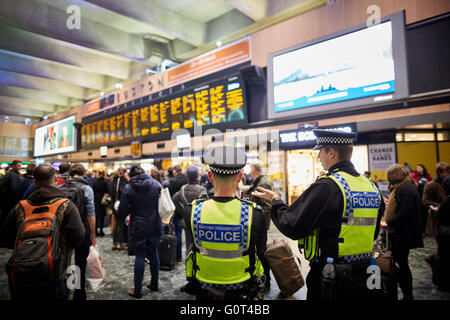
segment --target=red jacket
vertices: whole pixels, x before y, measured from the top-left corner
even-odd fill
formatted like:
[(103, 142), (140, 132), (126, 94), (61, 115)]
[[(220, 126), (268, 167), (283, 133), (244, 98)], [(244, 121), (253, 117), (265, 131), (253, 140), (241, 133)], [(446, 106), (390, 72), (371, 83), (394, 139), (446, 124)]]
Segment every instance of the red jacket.
[[(416, 184), (417, 185), (419, 181), (421, 176), (415, 171), (412, 174), (411, 172), (411, 177), (412, 177)], [(428, 181), (432, 181), (432, 177), (427, 173), (425, 176), (425, 177)]]

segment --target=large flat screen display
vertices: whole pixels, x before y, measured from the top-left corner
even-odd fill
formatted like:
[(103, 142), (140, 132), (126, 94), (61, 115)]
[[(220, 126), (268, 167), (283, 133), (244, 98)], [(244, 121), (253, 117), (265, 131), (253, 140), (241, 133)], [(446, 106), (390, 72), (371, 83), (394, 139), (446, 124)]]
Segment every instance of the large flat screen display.
[(366, 106), (383, 101), (396, 100), (408, 97), (404, 32), (404, 16), (401, 12), (385, 18), (378, 24), (369, 27), (365, 26), (353, 28), (334, 35), (326, 39), (321, 39), (270, 55), (268, 69), (269, 93), (269, 118), (289, 117), (295, 115), (312, 115), (322, 113), (330, 113), (334, 111)]
[(36, 129), (35, 131), (34, 144), (34, 157), (50, 155), (76, 151), (76, 130), (74, 125), (76, 120), (76, 116), (71, 116)]

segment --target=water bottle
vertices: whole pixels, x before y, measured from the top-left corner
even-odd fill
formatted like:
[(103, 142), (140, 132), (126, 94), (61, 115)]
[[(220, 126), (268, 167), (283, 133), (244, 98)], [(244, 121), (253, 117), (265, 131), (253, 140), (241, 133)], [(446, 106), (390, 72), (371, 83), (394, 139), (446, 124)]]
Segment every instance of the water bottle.
[(335, 267), (333, 263), (334, 262), (333, 258), (329, 257), (327, 259), (327, 263), (324, 267), (322, 273), (323, 292), (324, 296), (325, 299), (332, 300), (333, 298), (333, 293), (335, 285), (336, 279), (336, 272)]

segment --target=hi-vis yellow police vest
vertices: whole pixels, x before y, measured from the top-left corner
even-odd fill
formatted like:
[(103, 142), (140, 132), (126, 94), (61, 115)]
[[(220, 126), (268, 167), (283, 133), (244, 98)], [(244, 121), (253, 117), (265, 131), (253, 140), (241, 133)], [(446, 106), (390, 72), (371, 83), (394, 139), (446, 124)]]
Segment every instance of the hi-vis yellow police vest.
[[(376, 226), (378, 211), (381, 201), (381, 196), (377, 188), (369, 179), (362, 175), (355, 177), (347, 173), (338, 170), (330, 175), (323, 175), (317, 179), (330, 178), (338, 185), (342, 193), (344, 201), (344, 207), (342, 217), (341, 231), (338, 237), (338, 256), (339, 260), (347, 262), (354, 262), (369, 259), (373, 248), (374, 235)], [(320, 257), (318, 241), (320, 229), (315, 229), (313, 234), (298, 241), (299, 245), (304, 248), (305, 258), (309, 260), (316, 260)]]
[[(211, 199), (205, 201), (197, 200), (193, 202), (191, 221), (195, 250), (191, 251), (186, 261), (186, 274), (188, 278), (195, 276), (203, 288), (212, 287), (230, 289), (230, 290), (243, 288), (243, 283), (253, 276), (260, 276), (263, 272), (263, 268), (256, 255), (256, 248), (251, 239), (251, 226), (253, 210), (256, 205), (237, 199), (224, 203), (217, 202)], [(254, 248), (249, 248), (251, 243)]]

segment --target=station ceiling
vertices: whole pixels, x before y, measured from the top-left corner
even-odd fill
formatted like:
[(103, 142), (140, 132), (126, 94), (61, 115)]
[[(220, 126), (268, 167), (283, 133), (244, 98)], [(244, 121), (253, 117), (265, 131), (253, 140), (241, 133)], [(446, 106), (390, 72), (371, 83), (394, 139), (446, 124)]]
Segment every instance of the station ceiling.
[(112, 91), (115, 84), (124, 82), (145, 73), (147, 69), (158, 70), (163, 65), (170, 67), (215, 48), (218, 40), (225, 44), (277, 23), (326, 4), (326, 0), (0, 0), (0, 121), (4, 121), (5, 115), (13, 122), (21, 122), (28, 118), (34, 123), (39, 121), (45, 116), (51, 117), (99, 96), (100, 92)]

